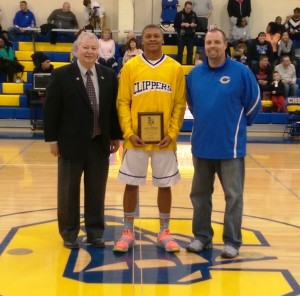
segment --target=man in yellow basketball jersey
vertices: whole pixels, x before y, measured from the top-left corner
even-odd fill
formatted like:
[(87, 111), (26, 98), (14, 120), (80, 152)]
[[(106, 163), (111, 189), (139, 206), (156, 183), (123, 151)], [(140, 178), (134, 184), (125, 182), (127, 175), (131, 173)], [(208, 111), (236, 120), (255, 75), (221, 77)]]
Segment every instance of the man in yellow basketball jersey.
[[(145, 185), (149, 158), (151, 158), (152, 176), (152, 184), (158, 187), (158, 193), (157, 200), (159, 212), (160, 228), (157, 239), (157, 246), (164, 248), (168, 252), (177, 252), (181, 249), (169, 232), (169, 225), (172, 195), (171, 186), (177, 183), (180, 178), (176, 156), (176, 140), (182, 124), (186, 104), (185, 95), (185, 82), (183, 70), (180, 64), (162, 53), (163, 34), (158, 26), (153, 24), (145, 27), (142, 33), (142, 42), (144, 49), (144, 53), (129, 60), (124, 66), (121, 73), (117, 103), (117, 107), (124, 140), (124, 154), (122, 164), (119, 171), (118, 179), (126, 184), (123, 203), (124, 209), (124, 228), (122, 236), (116, 243), (114, 247), (114, 252), (125, 252), (134, 245), (134, 213), (136, 208), (139, 185)], [(163, 132), (160, 134), (160, 125)]]

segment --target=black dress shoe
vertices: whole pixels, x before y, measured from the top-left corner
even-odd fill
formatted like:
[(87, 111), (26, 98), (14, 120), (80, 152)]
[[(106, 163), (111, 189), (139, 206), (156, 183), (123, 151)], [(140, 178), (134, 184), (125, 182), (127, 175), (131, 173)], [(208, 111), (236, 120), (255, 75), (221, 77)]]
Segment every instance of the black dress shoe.
[(79, 249), (79, 245), (77, 241), (64, 241), (64, 247), (68, 248), (69, 249)]
[(103, 238), (95, 238), (93, 239), (89, 239), (88, 238), (87, 243), (92, 245), (93, 246), (97, 248), (103, 248), (105, 246), (105, 242)]

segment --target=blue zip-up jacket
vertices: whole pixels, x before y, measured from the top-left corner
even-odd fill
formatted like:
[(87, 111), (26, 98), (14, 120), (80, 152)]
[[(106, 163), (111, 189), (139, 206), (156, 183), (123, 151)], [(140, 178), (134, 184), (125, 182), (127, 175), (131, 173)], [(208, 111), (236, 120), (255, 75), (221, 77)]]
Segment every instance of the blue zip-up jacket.
[(187, 77), (187, 99), (189, 107), (194, 118), (194, 124), (191, 139), (193, 156), (200, 158), (211, 159), (230, 159), (244, 157), (246, 154), (246, 142), (247, 140), (246, 127), (252, 124), (256, 115), (261, 109), (261, 105), (259, 89), (256, 79), (248, 67), (227, 57), (225, 63), (219, 67), (215, 68), (209, 67), (207, 60), (202, 64), (194, 68)]
[(36, 26), (36, 23), (34, 14), (28, 9), (26, 12), (21, 11), (21, 10), (16, 13), (14, 18), (13, 21), (14, 26), (17, 27), (26, 28), (31, 27), (32, 23), (32, 19), (33, 21), (34, 26)]

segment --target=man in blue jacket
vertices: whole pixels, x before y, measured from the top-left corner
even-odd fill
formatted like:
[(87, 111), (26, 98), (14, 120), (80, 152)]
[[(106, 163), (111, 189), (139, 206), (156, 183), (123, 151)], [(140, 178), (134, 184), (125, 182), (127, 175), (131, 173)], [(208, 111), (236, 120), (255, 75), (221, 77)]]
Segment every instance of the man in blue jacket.
[(246, 130), (247, 125), (251, 125), (256, 115), (261, 109), (261, 104), (258, 84), (252, 72), (244, 65), (229, 58), (225, 53), (227, 42), (224, 32), (215, 28), (207, 33), (205, 39), (205, 49), (207, 60), (202, 64), (194, 68), (187, 77), (187, 90), (189, 107), (194, 118), (194, 125), (191, 139), (194, 169), (193, 183), (190, 195), (194, 210), (193, 219), (193, 229), (194, 239), (187, 247), (187, 251), (198, 252), (208, 248), (212, 248), (213, 230), (211, 225), (212, 203), (212, 195), (216, 173), (219, 177), (225, 196), (226, 207), (224, 221), (223, 239), (225, 246), (220, 255), (224, 258), (233, 258), (237, 256), (242, 242), (241, 230), (243, 206), (243, 194), (245, 170), (246, 143), (247, 139)]
[(36, 22), (34, 14), (27, 8), (27, 2), (25, 1), (20, 1), (20, 10), (16, 13), (14, 18), (13, 21), (13, 27), (8, 28), (8, 36), (10, 41), (17, 41), (17, 35), (20, 34), (24, 34), (31, 35), (34, 33), (27, 28), (36, 27)]

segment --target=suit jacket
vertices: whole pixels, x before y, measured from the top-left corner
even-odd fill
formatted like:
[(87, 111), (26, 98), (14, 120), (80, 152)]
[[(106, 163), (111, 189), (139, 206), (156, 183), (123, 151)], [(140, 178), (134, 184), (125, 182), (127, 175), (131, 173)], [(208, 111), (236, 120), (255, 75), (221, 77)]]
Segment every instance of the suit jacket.
[[(83, 80), (77, 62), (54, 70), (49, 84), (47, 88), (46, 99), (43, 116), (45, 140), (47, 142), (57, 141), (60, 151), (61, 156), (68, 158), (79, 158), (84, 156), (90, 143), (93, 127), (93, 112)], [(112, 139), (122, 139), (122, 133), (120, 128), (116, 109), (117, 83), (115, 72), (111, 69), (96, 64), (96, 69), (98, 77), (99, 91), (99, 121), (100, 125), (102, 146), (108, 156), (110, 152), (110, 143)]]

